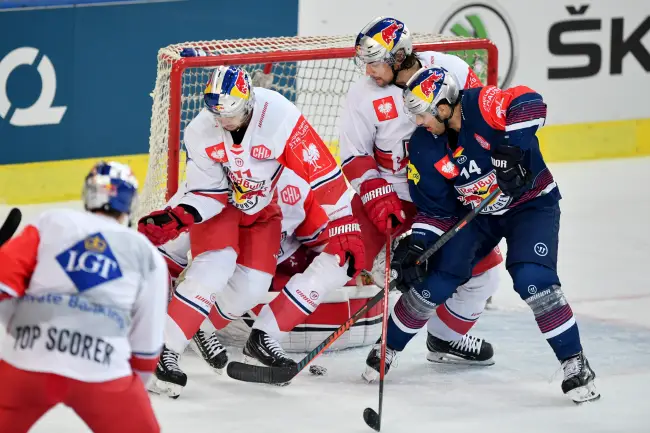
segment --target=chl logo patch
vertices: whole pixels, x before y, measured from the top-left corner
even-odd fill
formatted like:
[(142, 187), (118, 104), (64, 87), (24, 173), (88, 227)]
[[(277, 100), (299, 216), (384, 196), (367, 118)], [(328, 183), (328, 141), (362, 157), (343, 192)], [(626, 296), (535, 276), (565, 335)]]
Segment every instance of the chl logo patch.
[(264, 145), (256, 145), (258, 146), (253, 146), (251, 149), (251, 156), (256, 159), (260, 160), (267, 159), (271, 156), (271, 152), (272, 153), (270, 149)]
[(282, 201), (287, 204), (291, 205), (295, 205), (301, 198), (301, 196), (299, 188), (293, 185), (286, 185), (282, 190), (280, 194)]
[(65, 272), (72, 281), (79, 292), (83, 292), (99, 285), (122, 277), (122, 273), (119, 265), (109, 245), (101, 233), (95, 233), (78, 242), (70, 248), (57, 255), (56, 259)]

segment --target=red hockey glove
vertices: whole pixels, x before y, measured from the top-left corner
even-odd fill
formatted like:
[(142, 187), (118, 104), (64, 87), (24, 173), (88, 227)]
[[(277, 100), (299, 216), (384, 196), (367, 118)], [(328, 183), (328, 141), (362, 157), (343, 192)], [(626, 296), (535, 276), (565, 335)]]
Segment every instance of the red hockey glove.
[(362, 240), (360, 226), (356, 218), (352, 216), (346, 216), (330, 222), (327, 228), (328, 238), (328, 242), (324, 250), (326, 253), (338, 256), (340, 265), (343, 266), (349, 258), (348, 276), (355, 278), (365, 266), (364, 246)]
[(360, 195), (367, 215), (381, 233), (386, 233), (388, 217), (393, 217), (393, 231), (399, 224), (404, 222), (406, 217), (401, 201), (395, 192), (392, 185), (382, 178), (373, 178), (362, 183), (360, 187)]
[(178, 206), (173, 208), (168, 207), (163, 210), (155, 211), (144, 217), (138, 221), (138, 231), (142, 233), (156, 246), (162, 245), (169, 241), (177, 238), (180, 234), (189, 230), (189, 227), (195, 223), (194, 216), (182, 207)]

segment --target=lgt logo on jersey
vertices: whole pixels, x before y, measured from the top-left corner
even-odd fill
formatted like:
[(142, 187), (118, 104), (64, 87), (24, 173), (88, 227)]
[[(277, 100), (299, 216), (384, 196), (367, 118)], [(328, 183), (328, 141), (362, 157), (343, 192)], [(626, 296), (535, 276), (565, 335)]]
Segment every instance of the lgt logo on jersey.
[(300, 200), (301, 196), (299, 188), (295, 186), (291, 185), (286, 185), (282, 190), (280, 194), (283, 202), (290, 205), (294, 205)]
[(448, 155), (446, 155), (434, 164), (435, 168), (447, 179), (452, 179), (456, 177), (460, 174), (458, 167), (451, 161)]
[(398, 114), (393, 97), (392, 96), (388, 96), (373, 101), (373, 104), (378, 121), (382, 122), (385, 121), (397, 118)]
[(258, 146), (253, 146), (251, 150), (251, 156), (256, 159), (260, 160), (267, 159), (271, 156), (271, 152), (272, 153), (270, 149), (264, 145), (256, 145)]
[(101, 233), (95, 233), (78, 242), (74, 245), (56, 256), (57, 261), (64, 271), (72, 281), (79, 292), (83, 292), (99, 285), (123, 277), (119, 264), (106, 240)]
[(206, 148), (205, 151), (209, 158), (216, 162), (220, 163), (224, 163), (228, 161), (228, 160), (224, 144), (224, 142), (222, 142)]

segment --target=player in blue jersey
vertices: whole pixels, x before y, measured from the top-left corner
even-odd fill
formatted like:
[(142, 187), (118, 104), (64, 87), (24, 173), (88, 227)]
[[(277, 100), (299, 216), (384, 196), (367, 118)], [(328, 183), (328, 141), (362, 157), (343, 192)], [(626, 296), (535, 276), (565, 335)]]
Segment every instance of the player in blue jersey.
[[(532, 309), (539, 328), (565, 370), (562, 391), (577, 403), (600, 398), (594, 384), (595, 375), (583, 353), (577, 323), (563, 292), (557, 272), (557, 258), (560, 211), (559, 204), (560, 192), (541, 154), (536, 133), (546, 120), (546, 105), (540, 95), (524, 85), (502, 90), (494, 86), (461, 90), (455, 77), (442, 67), (421, 68), (408, 82), (404, 92), (404, 104), (419, 127), (410, 139), (409, 188), (418, 213), (412, 236), (397, 247), (392, 273), (397, 276), (398, 287), (403, 293), (390, 315), (387, 342), (391, 361), (427, 321), (436, 306), (451, 296), (456, 288), (470, 277), (472, 266), (503, 239), (508, 243), (506, 266), (513, 280), (515, 290)], [(476, 219), (459, 232), (421, 268), (413, 263), (419, 254), (498, 186), (503, 193), (487, 206)], [(369, 369), (378, 370), (378, 353), (373, 349), (366, 362)]]

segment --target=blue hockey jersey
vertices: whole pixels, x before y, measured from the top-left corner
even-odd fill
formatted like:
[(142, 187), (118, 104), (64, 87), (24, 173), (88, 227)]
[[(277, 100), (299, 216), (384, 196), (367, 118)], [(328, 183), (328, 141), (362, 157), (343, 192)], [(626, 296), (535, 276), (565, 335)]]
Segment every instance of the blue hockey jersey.
[(516, 206), (524, 205), (539, 197), (545, 205), (560, 200), (560, 194), (556, 184), (542, 157), (535, 131), (545, 123), (546, 107), (541, 96), (526, 86), (518, 86), (505, 90), (492, 86), (485, 87), (465, 90), (461, 93), (460, 107), (462, 120), (457, 143), (449, 143), (448, 133), (436, 137), (424, 128), (418, 128), (411, 137), (408, 147), (410, 158), (408, 169), (409, 186), (412, 199), (420, 211), (432, 219), (426, 223), (432, 225), (442, 232), (447, 230), (471, 208), (478, 206), (483, 199), (497, 187), (496, 174), (491, 161), (492, 151), (508, 137), (507, 144), (522, 148), (525, 154), (522, 166), (532, 174), (533, 181), (527, 191), (515, 201), (510, 197), (502, 194), (482, 210), (483, 214), (501, 215)]

